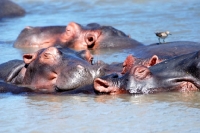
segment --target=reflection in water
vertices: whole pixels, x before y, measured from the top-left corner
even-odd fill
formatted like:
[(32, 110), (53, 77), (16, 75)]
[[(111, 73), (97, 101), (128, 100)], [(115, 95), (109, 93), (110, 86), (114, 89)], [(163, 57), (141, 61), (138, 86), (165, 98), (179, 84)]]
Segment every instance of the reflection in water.
[[(186, 132), (199, 132), (200, 128), (200, 99), (200, 92), (191, 93), (163, 93), (148, 95), (121, 95), (117, 96), (101, 95), (68, 95), (64, 96), (44, 95), (22, 95), (0, 94), (0, 132), (76, 132), (121, 132), (125, 133), (136, 132), (168, 132)], [(22, 29), (27, 26), (67, 25), (69, 22), (74, 21), (84, 25), (89, 23), (96, 22), (105, 25), (110, 25), (125, 32), (135, 39), (145, 44), (151, 44), (158, 41), (154, 33), (156, 31), (164, 31), (168, 30), (173, 34), (165, 41), (193, 41), (200, 42), (199, 36), (200, 30), (199, 26), (200, 24), (200, 0), (184, 0), (180, 1), (170, 0), (129, 0), (125, 1), (113, 0), (108, 1), (102, 0), (85, 1), (79, 0), (51, 0), (47, 1), (41, 0), (14, 0), (27, 10), (27, 15), (23, 17), (11, 19), (6, 19), (0, 20), (0, 63), (13, 59), (22, 59), (23, 53), (35, 52), (24, 49), (18, 49), (11, 47), (14, 41)], [(112, 49), (106, 49), (99, 51), (92, 51), (95, 56), (96, 60), (101, 60), (108, 62), (123, 61), (131, 51), (118, 50)]]
[[(17, 129), (24, 129), (24, 131), (47, 132), (49, 131), (56, 132), (66, 131), (75, 132), (81, 131), (86, 132), (108, 132), (112, 131), (119, 132), (131, 132), (129, 131), (144, 132), (148, 131), (155, 132), (175, 132), (179, 127), (181, 132), (187, 131), (187, 132), (191, 130), (190, 125), (193, 131), (198, 131), (199, 127), (199, 115), (200, 103), (198, 97), (200, 97), (200, 92), (187, 94), (185, 93), (163, 93), (148, 95), (98, 95), (100, 96), (83, 94), (75, 95), (65, 95), (60, 96), (50, 95), (27, 95), (18, 96), (7, 94), (1, 94), (1, 108), (0, 113), (2, 114), (0, 124), (5, 127), (6, 127), (4, 131), (10, 131), (7, 121), (14, 123), (12, 126)], [(12, 109), (12, 113), (8, 114), (4, 112), (10, 112)], [(13, 106), (6, 106), (11, 104)], [(125, 128), (118, 128), (122, 126)], [(114, 122), (114, 125), (110, 124)], [(32, 124), (29, 122), (32, 121)]]
[(200, 93), (198, 92), (186, 92), (182, 93), (176, 92), (168, 92), (166, 93), (153, 94), (145, 95), (131, 95), (127, 94), (119, 95), (100, 95), (95, 97), (95, 101), (98, 102), (106, 103), (110, 101), (112, 101), (117, 99), (119, 100), (120, 98), (120, 102), (126, 102), (131, 103), (137, 105), (148, 104), (152, 104), (160, 102), (166, 102), (172, 104), (180, 104), (186, 106), (195, 108), (199, 108), (200, 110), (200, 98), (199, 100)]

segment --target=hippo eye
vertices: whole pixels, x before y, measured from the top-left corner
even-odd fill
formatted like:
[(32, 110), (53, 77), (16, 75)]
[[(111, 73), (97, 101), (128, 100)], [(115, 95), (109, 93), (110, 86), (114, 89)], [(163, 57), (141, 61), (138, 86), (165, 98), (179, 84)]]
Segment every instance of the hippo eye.
[(94, 58), (92, 58), (90, 59), (91, 65), (94, 65)]
[(51, 43), (48, 41), (47, 42), (43, 42), (43, 44), (47, 43)]
[(123, 65), (123, 67), (126, 67), (128, 65)]
[(45, 59), (49, 59), (53, 56), (49, 53), (44, 53), (44, 57)]
[(73, 36), (72, 27), (68, 26), (67, 25), (66, 31), (66, 35), (70, 37), (71, 36)]
[(102, 68), (100, 68), (97, 70), (97, 74), (101, 74), (105, 72), (104, 71)]

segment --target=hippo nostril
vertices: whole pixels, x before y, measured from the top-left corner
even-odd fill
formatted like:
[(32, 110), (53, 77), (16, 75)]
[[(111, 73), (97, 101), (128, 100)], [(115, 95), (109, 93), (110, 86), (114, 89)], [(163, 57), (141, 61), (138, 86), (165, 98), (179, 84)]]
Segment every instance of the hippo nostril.
[(108, 88), (109, 86), (109, 85), (105, 83), (100, 80), (96, 80), (96, 84), (99, 86), (103, 86), (101, 87)]
[(53, 55), (57, 55), (57, 54), (59, 50), (55, 47), (51, 47), (47, 48), (44, 52), (47, 53), (49, 53)]
[(91, 42), (95, 41), (94, 40), (93, 37), (88, 37), (88, 41)]
[(51, 72), (53, 73), (50, 73), (48, 79), (51, 80), (56, 80), (57, 79), (57, 75), (59, 75), (55, 72)]

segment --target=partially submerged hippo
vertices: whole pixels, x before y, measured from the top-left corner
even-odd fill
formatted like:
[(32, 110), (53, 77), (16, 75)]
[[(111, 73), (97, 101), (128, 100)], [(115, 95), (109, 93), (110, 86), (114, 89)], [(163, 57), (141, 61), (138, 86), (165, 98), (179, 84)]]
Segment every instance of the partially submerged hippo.
[(142, 46), (143, 44), (133, 39), (132, 39), (127, 35), (121, 31), (114, 28), (110, 26), (102, 26), (96, 23), (92, 23), (85, 26), (83, 26), (79, 24), (74, 22), (70, 22), (67, 26), (59, 26), (37, 27), (31, 27), (29, 26), (22, 30), (15, 42), (14, 47), (22, 48), (31, 47), (39, 47), (44, 48), (52, 46), (59, 45), (64, 47), (68, 47), (77, 50), (94, 49), (111, 47), (112, 48), (124, 48)]
[(123, 68), (122, 73), (123, 74), (129, 71), (133, 66), (138, 64), (143, 65), (147, 67), (150, 67), (159, 63), (167, 59), (177, 56), (181, 55), (186, 54), (200, 50), (200, 43), (187, 41), (176, 41), (174, 42), (170, 42), (163, 44), (160, 45), (154, 44), (143, 47), (139, 47), (137, 48), (132, 50), (132, 54), (128, 56), (127, 57), (124, 62), (123, 64)]
[(110, 93), (118, 93), (123, 90), (123, 93), (127, 93), (127, 92), (136, 94), (139, 93), (151, 93), (167, 91), (196, 91), (200, 89), (200, 51), (191, 53), (179, 56), (169, 59), (151, 67), (147, 68), (146, 66), (140, 65), (133, 66), (130, 71), (125, 74), (121, 77), (109, 78), (108, 79), (96, 78), (94, 82), (94, 87), (97, 92)]
[(13, 2), (9, 0), (0, 0), (0, 19), (3, 18), (5, 18), (16, 17), (25, 15), (25, 10), (21, 7)]
[[(50, 47), (48, 48), (39, 50), (39, 51), (32, 54), (23, 54), (23, 61), (19, 60), (14, 60), (4, 63), (0, 65), (0, 79), (13, 84), (17, 84), (21, 86), (22, 92), (25, 91), (23, 87), (30, 88), (35, 92), (41, 92), (50, 93), (74, 89), (92, 83), (94, 79), (105, 74), (101, 66), (93, 65), (90, 63), (92, 59), (90, 55), (86, 52), (82, 51), (78, 53), (70, 50), (65, 50), (54, 47)], [(17, 91), (20, 91), (19, 87)], [(10, 91), (16, 91), (11, 89)], [(5, 90), (0, 90), (1, 91), (7, 91)]]

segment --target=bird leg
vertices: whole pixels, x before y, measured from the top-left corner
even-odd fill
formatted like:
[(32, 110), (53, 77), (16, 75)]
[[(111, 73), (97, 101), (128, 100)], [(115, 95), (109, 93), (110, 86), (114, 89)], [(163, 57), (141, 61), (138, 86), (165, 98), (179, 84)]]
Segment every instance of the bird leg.
[(165, 39), (163, 39), (163, 43), (165, 43)]
[(160, 39), (161, 38), (158, 38), (159, 42), (159, 44), (161, 44)]

